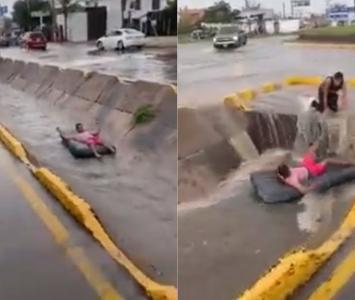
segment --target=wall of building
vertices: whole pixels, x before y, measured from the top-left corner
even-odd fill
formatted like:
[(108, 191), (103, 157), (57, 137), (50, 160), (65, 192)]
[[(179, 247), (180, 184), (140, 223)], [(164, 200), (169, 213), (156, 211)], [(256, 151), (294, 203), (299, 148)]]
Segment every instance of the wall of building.
[[(279, 27), (280, 33), (290, 33), (298, 31), (300, 28), (301, 23), (300, 19), (286, 20), (288, 19), (284, 20), (279, 20)], [(265, 22), (266, 28), (266, 30), (268, 34), (272, 34), (276, 32), (275, 31), (274, 20), (270, 20)]]
[(119, 0), (103, 0), (103, 1), (99, 3), (107, 7), (107, 32), (117, 29), (122, 27), (122, 14), (121, 1)]
[[(132, 10), (132, 18), (140, 18), (146, 14), (148, 12), (153, 10), (152, 7), (153, 0), (141, 0), (141, 9), (139, 10)], [(160, 0), (160, 10), (165, 8), (167, 5), (167, 0)]]
[[(88, 36), (87, 27), (87, 16), (86, 12), (78, 12), (76, 13), (72, 13), (68, 15), (68, 41), (75, 42), (82, 42), (87, 41)], [(57, 16), (57, 21), (58, 25), (62, 25), (64, 31), (64, 15), (62, 14)]]

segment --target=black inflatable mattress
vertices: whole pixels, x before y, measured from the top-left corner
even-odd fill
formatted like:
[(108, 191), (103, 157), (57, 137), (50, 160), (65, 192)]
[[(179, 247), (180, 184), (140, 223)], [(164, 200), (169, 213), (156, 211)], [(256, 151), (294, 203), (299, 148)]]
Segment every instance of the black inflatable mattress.
[[(257, 196), (265, 203), (277, 203), (288, 202), (299, 199), (303, 196), (298, 190), (281, 182), (277, 176), (275, 171), (262, 171), (251, 174), (250, 180)], [(310, 183), (316, 184), (317, 188), (316, 192), (324, 192), (333, 187), (350, 181), (355, 179), (355, 167), (348, 167), (330, 166), (325, 174), (310, 179)]]
[[(62, 137), (62, 142), (63, 144), (75, 158), (91, 158), (95, 157), (95, 156), (92, 150), (85, 144), (75, 141), (66, 139)], [(97, 152), (101, 155), (111, 155), (115, 154), (115, 151), (113, 151), (107, 147), (103, 145), (101, 146), (97, 146)]]

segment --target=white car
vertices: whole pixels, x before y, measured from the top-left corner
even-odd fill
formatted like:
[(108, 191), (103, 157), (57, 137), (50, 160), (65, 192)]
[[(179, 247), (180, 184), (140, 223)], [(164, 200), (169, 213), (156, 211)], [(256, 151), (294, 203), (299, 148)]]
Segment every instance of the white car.
[(126, 48), (133, 47), (142, 48), (145, 44), (145, 35), (141, 32), (137, 30), (133, 29), (125, 28), (114, 30), (108, 34), (102, 37), (97, 40), (96, 45), (99, 50), (122, 50)]

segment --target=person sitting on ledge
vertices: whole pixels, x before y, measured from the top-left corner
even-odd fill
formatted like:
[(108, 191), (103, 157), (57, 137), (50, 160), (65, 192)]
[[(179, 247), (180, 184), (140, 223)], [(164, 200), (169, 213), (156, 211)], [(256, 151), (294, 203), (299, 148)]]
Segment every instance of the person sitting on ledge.
[(316, 152), (319, 146), (319, 142), (317, 142), (310, 146), (310, 147), (303, 156), (302, 162), (299, 166), (295, 167), (290, 167), (286, 164), (282, 164), (278, 166), (277, 171), (277, 175), (281, 181), (288, 185), (297, 189), (300, 193), (305, 194), (310, 191), (315, 189), (316, 186), (307, 184), (310, 177), (314, 177), (319, 176), (325, 173), (329, 164), (342, 165), (353, 165), (350, 162), (332, 158), (328, 158), (320, 162), (316, 162)]
[[(337, 72), (332, 76), (327, 77), (321, 84), (318, 89), (318, 103), (317, 108), (322, 114), (328, 110), (335, 112), (338, 112), (340, 104), (341, 104), (342, 108), (346, 108), (348, 104), (347, 97), (347, 91), (343, 73)], [(341, 103), (339, 103), (339, 92), (341, 92), (341, 96), (340, 101)]]

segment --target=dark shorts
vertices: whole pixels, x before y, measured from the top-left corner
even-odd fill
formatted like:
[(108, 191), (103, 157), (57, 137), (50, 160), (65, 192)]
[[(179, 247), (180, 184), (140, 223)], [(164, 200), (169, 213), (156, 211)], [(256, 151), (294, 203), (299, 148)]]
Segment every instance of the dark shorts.
[[(328, 93), (328, 95), (327, 100), (326, 98), (328, 108), (334, 112), (337, 112), (338, 110), (338, 95), (335, 93)], [(325, 108), (325, 104), (323, 101), (323, 96), (324, 94), (322, 89), (320, 87), (318, 91), (319, 107), (319, 111), (322, 112), (323, 112)]]

